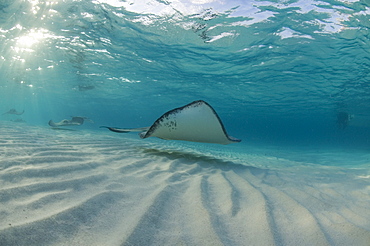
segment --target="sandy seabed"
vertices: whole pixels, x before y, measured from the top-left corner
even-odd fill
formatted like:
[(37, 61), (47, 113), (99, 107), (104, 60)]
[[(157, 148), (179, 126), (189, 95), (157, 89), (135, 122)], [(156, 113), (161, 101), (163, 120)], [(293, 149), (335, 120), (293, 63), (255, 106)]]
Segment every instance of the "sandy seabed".
[[(183, 143), (149, 139), (141, 140), (132, 135), (121, 135), (108, 132), (76, 131), (59, 131), (20, 124), (0, 123), (0, 246), (30, 245), (109, 245), (254, 245), (258, 246), (271, 245), (319, 245), (370, 246), (370, 153), (354, 159), (362, 163), (354, 166), (315, 165), (315, 159), (335, 162), (339, 155), (334, 152), (305, 152), (298, 156), (307, 161), (299, 161), (265, 153), (262, 147), (249, 148), (245, 145), (216, 146), (203, 144), (188, 145)], [(351, 154), (341, 153), (352, 160)], [(280, 154), (285, 150), (280, 149), (275, 152)], [(239, 152), (245, 146), (246, 152)]]

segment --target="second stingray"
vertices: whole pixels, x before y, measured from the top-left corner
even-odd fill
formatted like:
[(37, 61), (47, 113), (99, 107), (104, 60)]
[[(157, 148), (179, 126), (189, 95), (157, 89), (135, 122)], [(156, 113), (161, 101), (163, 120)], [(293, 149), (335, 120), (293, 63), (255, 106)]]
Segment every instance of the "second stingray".
[(150, 127), (132, 128), (121, 128), (102, 126), (100, 128), (107, 128), (112, 131), (120, 133), (135, 132), (140, 132), (140, 138), (156, 137), (167, 140), (179, 140), (195, 142), (226, 144), (242, 141), (228, 135), (222, 122), (216, 112), (206, 101), (198, 100), (186, 105), (182, 107), (176, 108), (167, 112), (157, 119)]

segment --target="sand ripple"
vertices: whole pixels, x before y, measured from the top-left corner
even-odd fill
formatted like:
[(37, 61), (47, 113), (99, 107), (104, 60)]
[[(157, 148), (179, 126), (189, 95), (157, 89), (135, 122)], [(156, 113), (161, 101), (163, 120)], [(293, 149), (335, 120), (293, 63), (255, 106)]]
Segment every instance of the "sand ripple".
[[(81, 132), (54, 132), (49, 129), (28, 128), (24, 129), (2, 125), (0, 147), (0, 245), (182, 245), (346, 245), (368, 246), (370, 241), (370, 178), (359, 178), (343, 169), (308, 169), (262, 168), (252, 162), (274, 161), (263, 156), (251, 155), (248, 161), (251, 165), (242, 165), (227, 158), (217, 157), (182, 148), (165, 147), (157, 142), (136, 140), (119, 135)], [(280, 158), (275, 165), (282, 163)]]

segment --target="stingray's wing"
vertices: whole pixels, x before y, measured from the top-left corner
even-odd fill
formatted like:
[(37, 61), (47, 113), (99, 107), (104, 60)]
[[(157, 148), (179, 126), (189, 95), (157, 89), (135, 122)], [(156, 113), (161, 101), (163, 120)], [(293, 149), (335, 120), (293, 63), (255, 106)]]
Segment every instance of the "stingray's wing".
[(85, 122), (83, 121), (88, 121), (92, 123), (93, 123), (95, 122), (91, 119), (87, 117), (81, 116), (71, 116), (72, 120), (73, 121), (77, 121), (75, 122), (79, 121), (83, 123), (80, 124), (82, 124)]
[(58, 127), (58, 124), (57, 126), (53, 120), (51, 120), (47, 123), (52, 127)]
[(179, 108), (174, 109), (164, 114), (154, 122), (154, 124), (147, 131), (140, 134), (141, 139), (154, 136), (162, 139), (171, 140), (182, 140), (186, 141), (210, 143), (225, 144), (229, 144), (235, 142), (240, 142), (241, 140), (232, 137), (228, 135), (223, 124), (214, 109), (209, 104), (202, 100), (198, 100)]
[(1, 115), (8, 114), (15, 114), (13, 113), (17, 111), (15, 109), (11, 109), (6, 112)]
[(111, 131), (119, 133), (138, 132), (146, 132), (149, 128), (150, 127), (134, 128), (120, 128), (104, 126), (100, 126), (100, 128), (106, 128), (110, 130)]
[(63, 120), (59, 122), (55, 122), (51, 120), (50, 120), (48, 124), (52, 127), (67, 126), (76, 126), (81, 125), (80, 123), (71, 121), (69, 120), (63, 119), (65, 120)]
[(78, 125), (82, 125), (84, 122), (84, 117), (79, 117), (73, 116), (75, 117), (72, 117), (71, 123), (77, 124)]

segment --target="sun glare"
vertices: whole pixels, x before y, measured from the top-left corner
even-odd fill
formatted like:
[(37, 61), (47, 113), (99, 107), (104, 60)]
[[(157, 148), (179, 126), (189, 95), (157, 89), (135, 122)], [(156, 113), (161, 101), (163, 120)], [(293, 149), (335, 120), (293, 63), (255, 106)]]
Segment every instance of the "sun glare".
[(31, 31), (27, 34), (23, 36), (19, 37), (16, 43), (17, 47), (26, 47), (28, 48), (39, 42), (47, 36), (47, 31), (44, 29), (31, 29)]

